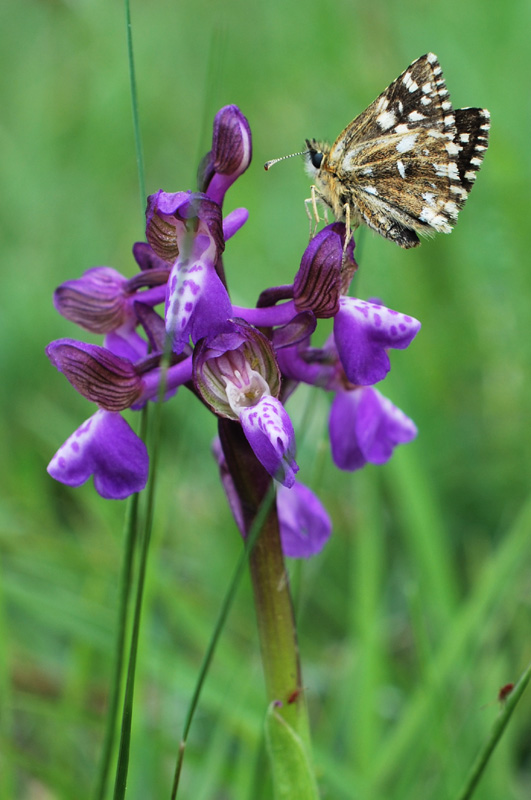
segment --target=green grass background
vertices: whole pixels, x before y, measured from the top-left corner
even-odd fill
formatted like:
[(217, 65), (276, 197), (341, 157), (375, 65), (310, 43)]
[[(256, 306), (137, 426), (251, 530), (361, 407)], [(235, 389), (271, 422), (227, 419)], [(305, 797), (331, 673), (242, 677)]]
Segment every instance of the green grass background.
[[(265, 286), (291, 281), (309, 235), (303, 205), (309, 185), (297, 158), (265, 174), (263, 161), (300, 149), (306, 136), (331, 139), (417, 56), (432, 49), (440, 58), (454, 106), (485, 105), (492, 113), (491, 143), (481, 175), (455, 230), (407, 253), (369, 233), (360, 239), (356, 292), (418, 317), (424, 326), (409, 351), (392, 353), (392, 370), (381, 389), (419, 424), (419, 438), (396, 453), (389, 465), (348, 475), (333, 469), (326, 439), (327, 396), (303, 390), (289, 402), (299, 444), (300, 478), (319, 492), (333, 519), (335, 533), (324, 551), (295, 574), (303, 674), (311, 713), (316, 764), (323, 797), (338, 800), (445, 800), (455, 796), (498, 710), (493, 702), (501, 685), (516, 679), (531, 657), (530, 354), (530, 115), (529, 2), (376, 0), (175, 2), (157, 0), (132, 5), (139, 99), (148, 192), (194, 188), (197, 161), (208, 148), (213, 114), (224, 103), (239, 104), (253, 130), (254, 163), (228, 194), (227, 209), (245, 204), (251, 220), (227, 247), (225, 263), (234, 302), (251, 305)], [(123, 504), (101, 500), (89, 484), (73, 491), (50, 480), (45, 467), (58, 446), (93, 410), (48, 363), (43, 348), (52, 338), (84, 336), (52, 309), (54, 286), (102, 263), (133, 275), (132, 244), (143, 236), (131, 117), (123, 5), (99, 0), (26, 0), (0, 9), (0, 226), (2, 266), (0, 276), (0, 799), (90, 798), (104, 728), (122, 548)], [(240, 548), (209, 450), (216, 421), (184, 391), (164, 409), (165, 430), (139, 662), (128, 799), (168, 798), (182, 721), (213, 623)], [(265, 700), (248, 580), (240, 587), (194, 722), (182, 780), (182, 800), (263, 800), (272, 796), (261, 744)], [(524, 696), (479, 788), (477, 800), (524, 800), (531, 791), (531, 699)]]

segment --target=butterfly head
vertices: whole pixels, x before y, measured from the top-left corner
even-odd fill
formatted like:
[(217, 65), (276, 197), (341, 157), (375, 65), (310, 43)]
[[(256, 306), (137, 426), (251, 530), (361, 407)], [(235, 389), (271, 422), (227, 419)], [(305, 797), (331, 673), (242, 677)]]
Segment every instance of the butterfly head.
[(306, 171), (312, 180), (322, 167), (323, 161), (330, 150), (330, 145), (325, 142), (318, 141), (314, 139), (306, 139), (307, 150), (303, 154), (305, 158), (305, 165)]

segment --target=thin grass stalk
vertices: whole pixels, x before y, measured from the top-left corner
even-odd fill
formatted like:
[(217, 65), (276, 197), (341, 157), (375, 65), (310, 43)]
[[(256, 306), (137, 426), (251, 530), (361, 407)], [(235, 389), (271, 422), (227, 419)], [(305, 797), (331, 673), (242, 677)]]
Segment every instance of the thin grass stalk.
[(528, 684), (531, 677), (531, 663), (530, 663), (506, 699), (502, 700), (503, 706), (494, 723), (489, 737), (480, 751), (468, 775), (463, 788), (456, 800), (470, 800), (474, 793), (495, 749), (505, 730), (511, 716)]
[(166, 335), (164, 355), (161, 360), (161, 373), (158, 397), (153, 416), (153, 431), (150, 464), (150, 474), (147, 492), (146, 508), (138, 571), (127, 676), (122, 715), (121, 732), (114, 791), (114, 800), (123, 800), (125, 794), (129, 762), (132, 718), (137, 657), (143, 598), (148, 558), (153, 522), (154, 506), (160, 438), (162, 427), (162, 407), (166, 386), (166, 375), (171, 349), (172, 335)]
[(132, 26), (129, 0), (124, 0), (125, 7), (126, 27), (127, 45), (132, 111), (136, 158), (139, 184), (140, 202), (142, 220), (142, 224), (144, 221), (146, 202), (146, 193), (142, 143), (139, 120), (138, 99), (132, 37)]
[(130, 499), (127, 509), (125, 529), (125, 548), (119, 584), (119, 603), (113, 674), (105, 736), (94, 796), (95, 800), (104, 800), (108, 783), (111, 759), (114, 746), (120, 697), (122, 685), (122, 679), (125, 655), (125, 645), (128, 622), (128, 612), (131, 593), (135, 550), (138, 526), (138, 494), (134, 494)]

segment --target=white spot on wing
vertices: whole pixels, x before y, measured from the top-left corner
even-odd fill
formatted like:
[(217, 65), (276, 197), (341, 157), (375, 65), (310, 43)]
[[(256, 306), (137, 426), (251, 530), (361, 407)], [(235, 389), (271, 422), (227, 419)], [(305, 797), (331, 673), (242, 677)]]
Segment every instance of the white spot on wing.
[(396, 144), (396, 148), (397, 152), (402, 153), (408, 152), (414, 148), (418, 134), (419, 133), (412, 133), (405, 136)]
[(458, 215), (459, 210), (456, 204), (452, 201), (447, 201), (444, 206), (444, 210), (448, 215), (454, 219), (456, 219)]
[(395, 113), (391, 111), (385, 110), (378, 115), (377, 120), (378, 125), (384, 130), (387, 130), (393, 126), (396, 122), (396, 118)]
[(405, 167), (402, 161), (401, 160), (397, 160), (396, 165), (399, 173), (404, 180), (406, 176)]
[(453, 141), (448, 141), (445, 146), (446, 149), (449, 155), (454, 156), (458, 154), (461, 150), (462, 148)]
[(441, 232), (450, 232), (451, 228), (444, 216), (437, 214), (433, 208), (428, 207), (424, 207), (419, 216), (420, 220), (427, 223), (435, 229)]
[(421, 194), (421, 196), (428, 205), (431, 206), (435, 207), (436, 204), (435, 199), (435, 194), (431, 192), (426, 192)]

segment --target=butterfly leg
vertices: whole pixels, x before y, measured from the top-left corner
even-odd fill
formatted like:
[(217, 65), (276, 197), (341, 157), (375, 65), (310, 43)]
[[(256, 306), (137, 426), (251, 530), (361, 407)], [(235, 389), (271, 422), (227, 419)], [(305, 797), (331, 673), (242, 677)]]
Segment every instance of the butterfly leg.
[[(319, 211), (317, 206), (317, 202), (319, 197), (319, 192), (313, 184), (311, 187), (311, 197), (304, 200), (306, 212), (310, 222), (310, 240), (315, 236), (320, 219)], [(326, 210), (325, 213), (325, 218), (328, 222), (326, 215)]]
[(345, 231), (345, 241), (343, 247), (343, 254), (345, 254), (348, 246), (352, 237), (351, 223), (350, 210), (350, 206), (346, 203), (343, 208), (344, 212), (346, 233)]

